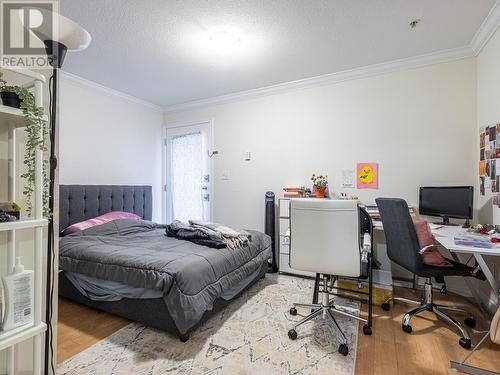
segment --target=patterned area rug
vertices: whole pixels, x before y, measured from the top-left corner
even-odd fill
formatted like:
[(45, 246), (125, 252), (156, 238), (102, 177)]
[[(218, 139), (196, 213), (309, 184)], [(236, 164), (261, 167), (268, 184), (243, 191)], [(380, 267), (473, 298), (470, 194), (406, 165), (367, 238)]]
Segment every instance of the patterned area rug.
[[(307, 314), (309, 310), (299, 310), (299, 316), (290, 316), (288, 312), (293, 302), (310, 303), (313, 287), (313, 280), (273, 274), (269, 274), (240, 297), (193, 332), (189, 341), (183, 344), (174, 336), (133, 323), (61, 364), (58, 369), (58, 374), (264, 374), (354, 374), (358, 326), (358, 322), (336, 314), (339, 323), (346, 334), (350, 351), (346, 357), (338, 353), (340, 336), (329, 322), (320, 318), (305, 324), (297, 329), (299, 336), (295, 341), (289, 340), (287, 333), (294, 321), (300, 320), (300, 314)], [(359, 313), (359, 303), (337, 298), (336, 304), (353, 313)]]

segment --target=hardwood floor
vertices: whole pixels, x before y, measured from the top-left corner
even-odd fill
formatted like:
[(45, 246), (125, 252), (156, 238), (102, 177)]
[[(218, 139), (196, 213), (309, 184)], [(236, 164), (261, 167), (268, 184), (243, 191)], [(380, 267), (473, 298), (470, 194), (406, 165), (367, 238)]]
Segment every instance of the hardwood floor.
[[(364, 336), (360, 327), (358, 342), (356, 365), (356, 375), (416, 375), (427, 374), (431, 375), (456, 374), (449, 369), (449, 360), (461, 360), (468, 352), (459, 346), (457, 334), (431, 314), (426, 313), (412, 320), (413, 333), (409, 335), (401, 331), (401, 321), (403, 314), (411, 307), (401, 304), (395, 304), (389, 313), (377, 306), (374, 310), (373, 336)], [(128, 324), (128, 320), (112, 315), (94, 310), (65, 299), (59, 299), (58, 352), (58, 364), (89, 347)], [(500, 346), (494, 346), (489, 342), (476, 352), (468, 363), (492, 370), (500, 371)], [(436, 300), (443, 303), (448, 303), (472, 309), (478, 319), (477, 329), (486, 329), (480, 318), (480, 313), (460, 299), (435, 293)], [(417, 299), (419, 294), (411, 290), (398, 288), (395, 293), (399, 296)], [(477, 343), (483, 334), (472, 335), (473, 343)], [(361, 308), (366, 312), (366, 304)], [(456, 314), (460, 321), (464, 318)]]
[[(459, 335), (446, 324), (436, 318), (434, 314), (425, 312), (411, 319), (412, 334), (408, 334), (402, 331), (401, 326), (402, 316), (413, 307), (396, 302), (388, 313), (377, 306), (374, 309), (373, 336), (364, 336), (360, 325), (358, 340), (356, 368), (356, 374), (365, 375), (422, 375), (458, 374), (449, 368), (450, 360), (461, 361), (468, 352), (458, 345)], [(488, 344), (483, 344), (467, 363), (473, 365), (500, 372), (500, 346), (494, 345), (488, 340)], [(464, 300), (435, 292), (434, 296), (436, 303), (448, 304), (460, 307), (473, 312), (477, 320), (476, 330), (487, 330), (479, 311)], [(416, 300), (420, 297), (421, 293), (410, 289), (396, 288), (396, 295)], [(470, 334), (474, 345), (482, 338), (482, 334)], [(462, 323), (465, 316), (458, 314), (451, 314)], [(366, 304), (361, 308), (366, 312)]]
[(85, 306), (63, 298), (59, 298), (59, 308), (57, 362), (60, 363), (69, 358), (77, 354), (117, 331), (131, 322), (123, 318), (103, 312), (99, 313), (95, 310)]

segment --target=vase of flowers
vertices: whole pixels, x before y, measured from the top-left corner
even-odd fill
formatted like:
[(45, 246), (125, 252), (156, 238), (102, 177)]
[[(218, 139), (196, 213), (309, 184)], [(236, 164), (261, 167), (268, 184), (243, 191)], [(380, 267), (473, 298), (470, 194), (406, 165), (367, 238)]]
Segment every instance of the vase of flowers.
[(321, 176), (323, 175), (316, 176), (314, 173), (311, 178), (312, 179), (316, 197), (319, 198), (323, 198), (325, 197), (325, 193), (328, 185), (328, 180), (327, 176)]

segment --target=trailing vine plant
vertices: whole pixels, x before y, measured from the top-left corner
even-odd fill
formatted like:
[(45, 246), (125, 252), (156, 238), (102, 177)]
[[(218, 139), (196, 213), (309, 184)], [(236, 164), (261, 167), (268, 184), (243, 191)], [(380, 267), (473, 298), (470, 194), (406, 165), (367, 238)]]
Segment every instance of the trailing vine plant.
[[(49, 132), (47, 122), (43, 119), (44, 111), (43, 107), (37, 107), (34, 94), (26, 88), (18, 86), (9, 86), (2, 78), (2, 72), (0, 72), (0, 92), (11, 92), (17, 94), (21, 101), (20, 107), (26, 120), (27, 124), (24, 128), (27, 134), (26, 149), (24, 157), (24, 163), (26, 167), (26, 172), (21, 175), (25, 182), (23, 193), (26, 199), (26, 211), (30, 217), (33, 211), (33, 206), (32, 197), (35, 190), (35, 157), (38, 150), (40, 150), (44, 153), (48, 151), (48, 138)], [(49, 182), (48, 160), (44, 156), (43, 161), (42, 195), (43, 217), (48, 217), (52, 214), (49, 209)]]

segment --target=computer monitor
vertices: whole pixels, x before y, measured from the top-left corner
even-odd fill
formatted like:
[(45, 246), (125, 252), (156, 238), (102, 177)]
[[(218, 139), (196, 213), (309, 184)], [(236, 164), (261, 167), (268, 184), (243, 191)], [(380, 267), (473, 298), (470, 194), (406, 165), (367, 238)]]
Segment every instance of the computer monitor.
[(473, 213), (473, 186), (459, 186), (445, 187), (420, 187), (419, 202), (419, 214), (424, 215), (442, 217), (443, 219), (442, 224), (446, 225), (450, 225), (449, 218), (468, 219), (472, 219)]

